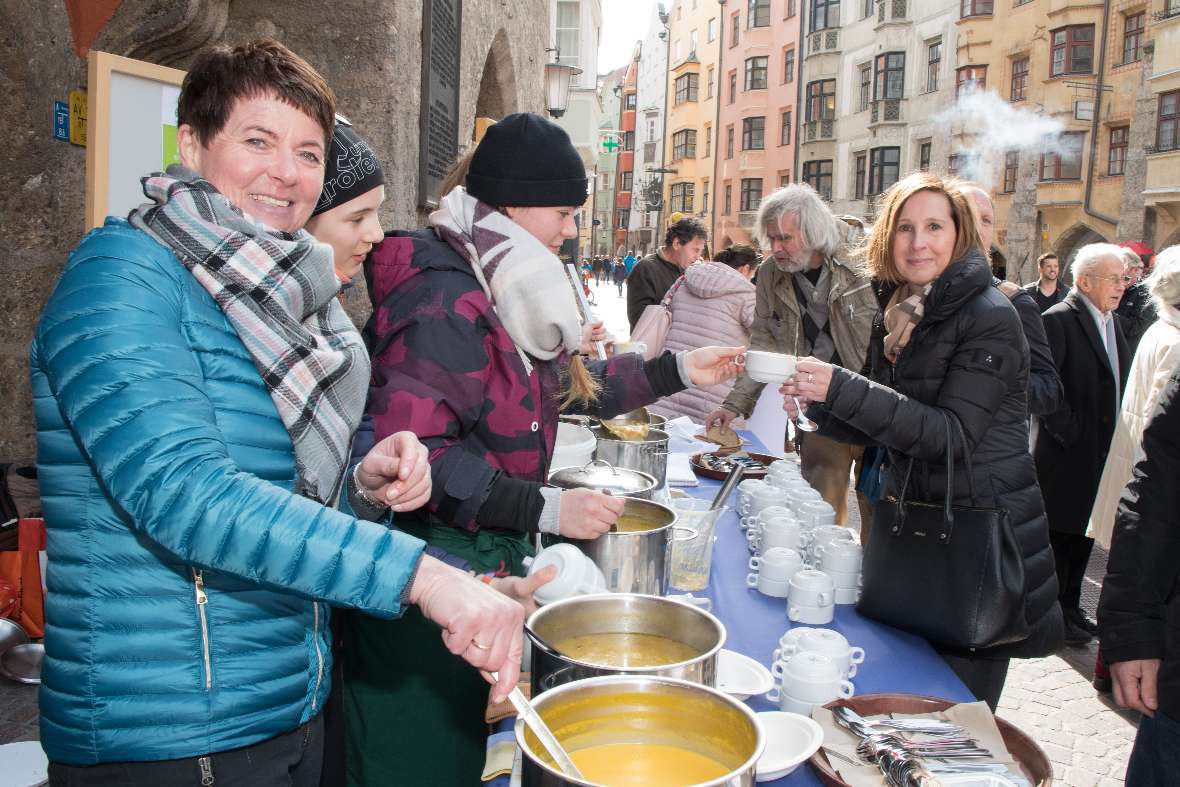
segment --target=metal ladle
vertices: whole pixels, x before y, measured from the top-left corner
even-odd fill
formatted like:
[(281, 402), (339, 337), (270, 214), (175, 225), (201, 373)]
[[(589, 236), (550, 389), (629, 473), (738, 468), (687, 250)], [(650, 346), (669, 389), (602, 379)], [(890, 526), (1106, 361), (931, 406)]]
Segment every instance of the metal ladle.
[[(536, 710), (518, 687), (514, 687), (507, 697), (518, 715), (533, 732), (555, 762), (559, 770), (567, 776), (582, 781), (586, 779)], [(492, 679), (498, 682), (498, 672), (491, 672)]]

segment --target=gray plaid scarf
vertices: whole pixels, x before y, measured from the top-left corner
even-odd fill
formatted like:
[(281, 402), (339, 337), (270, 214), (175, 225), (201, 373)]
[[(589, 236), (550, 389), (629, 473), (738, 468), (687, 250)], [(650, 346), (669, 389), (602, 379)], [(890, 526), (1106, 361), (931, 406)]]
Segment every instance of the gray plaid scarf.
[(164, 173), (155, 173), (142, 179), (144, 193), (151, 201), (130, 212), (129, 221), (168, 247), (217, 302), (251, 355), (292, 439), (301, 493), (328, 504), (336, 499), (354, 432), (362, 416), (370, 370), (368, 357), (361, 338), (335, 297), (341, 287), (334, 273), (331, 250), (302, 229), (293, 234), (275, 231), (251, 220), (198, 174), (174, 164)]
[(830, 260), (824, 260), (821, 264), (819, 277), (814, 286), (803, 271), (793, 272), (793, 279), (800, 304), (803, 310), (802, 320), (804, 336), (809, 345), (808, 354), (822, 361), (831, 361), (835, 353), (835, 346), (828, 327), (830, 290), (832, 278), (830, 274), (830, 266), (835, 263)]

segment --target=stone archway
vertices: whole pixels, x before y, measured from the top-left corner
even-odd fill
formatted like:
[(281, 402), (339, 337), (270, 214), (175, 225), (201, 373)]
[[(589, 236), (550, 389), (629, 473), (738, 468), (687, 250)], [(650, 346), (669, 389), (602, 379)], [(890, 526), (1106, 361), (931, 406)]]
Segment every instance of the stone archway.
[(506, 31), (500, 28), (493, 39), (485, 61), (475, 107), (475, 116), (492, 118), (498, 120), (517, 111), (517, 89), (511, 47)]
[(1060, 262), (1060, 280), (1067, 285), (1072, 285), (1072, 277), (1070, 269), (1079, 248), (1092, 243), (1103, 243), (1108, 242), (1104, 236), (1085, 223), (1078, 223), (1062, 234), (1054, 245), (1053, 250)]
[(1178, 228), (1155, 250), (1157, 254), (1161, 251), (1175, 245), (1180, 245), (1180, 228)]

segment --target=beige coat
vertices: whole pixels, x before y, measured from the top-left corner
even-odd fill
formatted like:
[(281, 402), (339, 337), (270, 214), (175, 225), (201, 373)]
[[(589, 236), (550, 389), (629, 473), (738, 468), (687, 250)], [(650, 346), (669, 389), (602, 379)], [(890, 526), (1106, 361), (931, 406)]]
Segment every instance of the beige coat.
[[(831, 284), (829, 298), (829, 327), (836, 351), (845, 367), (854, 372), (860, 372), (865, 362), (874, 319), (879, 307), (869, 281), (848, 264), (834, 257), (824, 262), (830, 266)], [(755, 314), (749, 349), (800, 355), (805, 344), (801, 312), (790, 273), (780, 272), (771, 256), (760, 266), (757, 278)], [(748, 377), (743, 370), (725, 402), (725, 406), (746, 417), (751, 414), (764, 386)]]
[(1144, 334), (1134, 357), (1110, 449), (1101, 478), (1087, 533), (1108, 550), (1118, 505), (1124, 489), (1131, 477), (1134, 465), (1140, 460), (1143, 429), (1154, 411), (1159, 396), (1172, 373), (1180, 366), (1180, 311), (1167, 305), (1159, 314), (1159, 319)]

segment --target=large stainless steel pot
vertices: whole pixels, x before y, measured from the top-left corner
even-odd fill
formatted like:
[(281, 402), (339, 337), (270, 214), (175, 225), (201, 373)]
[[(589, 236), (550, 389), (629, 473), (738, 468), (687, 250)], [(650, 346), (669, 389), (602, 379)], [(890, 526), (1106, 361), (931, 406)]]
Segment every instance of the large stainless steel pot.
[[(568, 598), (540, 608), (529, 617), (524, 631), (532, 644), (532, 679), (535, 693), (569, 682), (597, 676), (623, 674), (656, 675), (683, 679), (710, 686), (715, 685), (717, 654), (726, 640), (725, 626), (710, 613), (685, 602), (650, 595), (630, 594), (603, 594)], [(662, 666), (616, 668), (593, 664), (568, 657), (554, 649), (555, 644), (576, 636), (620, 633), (647, 634), (665, 637), (689, 646), (698, 655), (686, 661)]]
[(651, 475), (627, 468), (615, 467), (603, 460), (594, 460), (584, 466), (556, 468), (549, 475), (548, 481), (552, 485), (563, 489), (580, 488), (589, 488), (607, 492), (611, 494), (650, 500), (659, 484)]
[(615, 466), (627, 468), (646, 473), (654, 477), (659, 485), (663, 487), (666, 477), (669, 437), (666, 432), (656, 429), (649, 430), (647, 437), (641, 440), (621, 440), (601, 426), (595, 426), (590, 428), (597, 439), (594, 458), (604, 460)]
[[(679, 680), (646, 676), (611, 676), (578, 681), (534, 695), (532, 703), (567, 751), (575, 752), (594, 745), (623, 742), (671, 745), (709, 757), (731, 769), (722, 777), (700, 784), (714, 786), (751, 787), (755, 784), (756, 764), (766, 744), (762, 727), (753, 712), (741, 702), (714, 689)], [(570, 779), (557, 770), (532, 732), (518, 719), (515, 726), (515, 737), (523, 753), (522, 787), (558, 787), (594, 785), (598, 783)]]
[(606, 580), (606, 588), (613, 592), (665, 595), (668, 587), (670, 562), (668, 558), (673, 540), (686, 540), (696, 537), (696, 530), (675, 526), (677, 515), (671, 508), (649, 500), (627, 497), (623, 512), (612, 531), (592, 540), (569, 539), (601, 569)]

